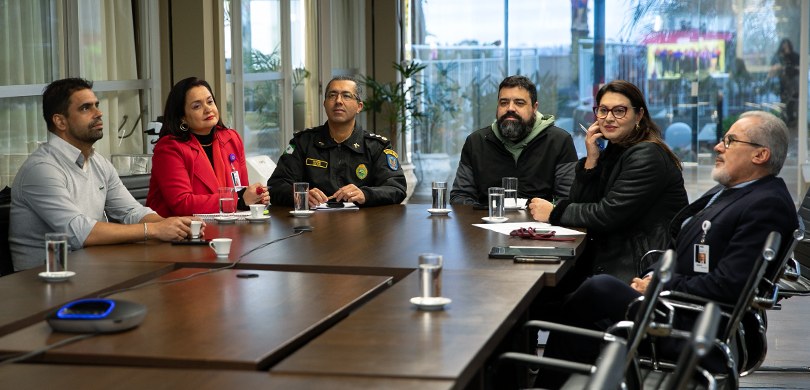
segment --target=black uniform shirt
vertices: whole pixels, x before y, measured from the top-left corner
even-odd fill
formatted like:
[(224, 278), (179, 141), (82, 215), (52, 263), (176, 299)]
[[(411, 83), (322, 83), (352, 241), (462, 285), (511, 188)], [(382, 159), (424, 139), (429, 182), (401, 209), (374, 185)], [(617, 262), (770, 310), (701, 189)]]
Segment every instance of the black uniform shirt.
[(348, 139), (338, 144), (331, 138), (327, 124), (296, 133), (279, 160), (276, 168), (267, 183), (270, 188), (271, 205), (293, 206), (292, 186), (293, 182), (308, 182), (311, 188), (318, 188), (328, 196), (333, 194), (340, 188), (349, 184), (354, 184), (364, 192), (366, 201), (364, 206), (402, 203), (406, 195), (406, 181), (398, 160), (398, 155), (391, 147), (390, 142), (384, 137), (356, 129)]

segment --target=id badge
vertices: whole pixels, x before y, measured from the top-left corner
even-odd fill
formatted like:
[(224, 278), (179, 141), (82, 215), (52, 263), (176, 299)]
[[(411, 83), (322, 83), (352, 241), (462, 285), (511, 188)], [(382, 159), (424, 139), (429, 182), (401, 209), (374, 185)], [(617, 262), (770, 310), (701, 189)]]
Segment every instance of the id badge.
[(709, 263), (710, 259), (709, 252), (709, 246), (701, 244), (695, 244), (694, 249), (693, 268), (694, 272), (703, 273), (709, 273)]

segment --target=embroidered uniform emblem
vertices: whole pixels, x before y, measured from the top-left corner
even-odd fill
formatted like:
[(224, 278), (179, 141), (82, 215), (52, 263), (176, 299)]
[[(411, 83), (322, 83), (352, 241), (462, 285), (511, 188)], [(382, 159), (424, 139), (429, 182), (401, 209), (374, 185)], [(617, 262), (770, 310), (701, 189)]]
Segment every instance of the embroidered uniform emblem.
[(367, 167), (363, 164), (359, 164), (356, 169), (355, 172), (357, 177), (362, 180), (366, 178), (368, 174), (368, 172)]
[(399, 167), (399, 163), (397, 158), (390, 154), (386, 154), (387, 162), (387, 164), (392, 171), (396, 171)]
[(295, 145), (291, 144), (288, 144), (287, 148), (285, 150), (285, 154), (291, 154), (293, 153), (295, 149)]

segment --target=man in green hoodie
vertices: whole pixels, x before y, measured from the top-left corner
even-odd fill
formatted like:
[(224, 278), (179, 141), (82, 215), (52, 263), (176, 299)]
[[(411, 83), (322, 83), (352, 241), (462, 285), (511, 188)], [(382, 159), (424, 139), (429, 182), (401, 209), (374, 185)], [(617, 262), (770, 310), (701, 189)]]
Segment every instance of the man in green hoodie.
[(496, 119), (491, 125), (476, 131), (468, 136), (463, 147), (456, 176), (450, 196), (451, 204), (487, 204), (488, 187), (500, 187), (502, 177), (518, 177), (518, 197), (529, 199), (537, 197), (552, 201), (556, 198), (567, 197), (573, 177), (573, 170), (577, 157), (572, 138), (566, 131), (554, 126), (554, 116), (538, 113), (537, 87), (525, 76), (509, 76), (500, 83), (499, 88)]

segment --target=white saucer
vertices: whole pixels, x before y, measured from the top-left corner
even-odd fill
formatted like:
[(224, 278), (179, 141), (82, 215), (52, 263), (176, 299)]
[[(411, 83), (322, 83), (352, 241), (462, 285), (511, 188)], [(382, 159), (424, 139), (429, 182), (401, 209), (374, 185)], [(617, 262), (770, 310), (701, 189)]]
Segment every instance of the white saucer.
[(452, 302), (451, 298), (439, 297), (414, 297), (410, 299), (411, 303), (417, 306), (418, 309), (423, 310), (441, 310), (448, 304)]
[(502, 223), (507, 221), (510, 219), (507, 217), (482, 217), (482, 220), (486, 221), (488, 223)]
[(76, 272), (70, 271), (65, 271), (61, 272), (41, 272), (37, 275), (43, 279), (50, 282), (59, 282), (64, 281), (74, 276)]
[(288, 213), (296, 217), (304, 217), (312, 215), (315, 211), (313, 210), (304, 210), (300, 211), (292, 210)]
[(429, 208), (427, 211), (432, 215), (448, 215), (451, 211), (451, 209), (439, 209)]
[(246, 217), (247, 220), (252, 223), (262, 223), (270, 219), (270, 216), (263, 216), (256, 218), (248, 216), (249, 217)]
[(238, 219), (237, 217), (233, 216), (218, 216), (214, 218), (214, 220), (220, 223), (226, 224), (229, 223), (235, 223)]

